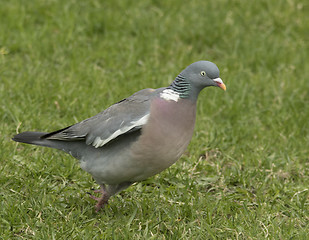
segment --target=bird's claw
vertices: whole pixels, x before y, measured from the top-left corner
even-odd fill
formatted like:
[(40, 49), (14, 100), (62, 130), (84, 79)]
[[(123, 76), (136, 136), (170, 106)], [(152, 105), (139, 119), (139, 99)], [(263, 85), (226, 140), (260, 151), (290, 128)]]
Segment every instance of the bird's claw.
[(95, 194), (96, 193), (101, 193), (102, 195), (101, 197), (97, 197), (88, 193), (89, 194), (91, 199), (93, 199), (98, 202), (97, 203), (95, 206), (95, 208), (96, 212), (100, 212), (98, 211), (105, 206), (107, 203), (108, 205), (108, 200), (110, 196), (108, 193), (109, 192), (106, 192), (105, 188), (101, 187), (100, 189), (93, 190)]

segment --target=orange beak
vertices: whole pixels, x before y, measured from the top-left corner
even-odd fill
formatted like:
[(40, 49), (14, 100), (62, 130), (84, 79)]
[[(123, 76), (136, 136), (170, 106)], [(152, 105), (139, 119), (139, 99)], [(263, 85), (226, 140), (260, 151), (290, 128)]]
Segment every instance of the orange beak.
[(226, 86), (223, 82), (221, 78), (217, 78), (212, 80), (215, 81), (218, 87), (219, 87), (225, 91), (226, 91)]

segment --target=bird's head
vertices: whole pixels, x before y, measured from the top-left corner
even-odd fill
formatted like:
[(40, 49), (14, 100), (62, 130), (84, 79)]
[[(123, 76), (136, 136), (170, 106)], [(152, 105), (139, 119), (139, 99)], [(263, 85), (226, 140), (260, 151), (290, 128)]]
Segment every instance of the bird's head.
[(224, 90), (226, 90), (226, 86), (225, 85), (219, 76), (219, 70), (217, 66), (213, 63), (208, 61), (200, 61), (193, 63), (190, 65), (179, 74), (182, 75), (191, 83), (191, 85), (194, 87), (200, 88), (201, 91), (204, 87), (212, 86), (216, 86), (219, 87)]
[(170, 87), (175, 91), (179, 93), (182, 98), (186, 98), (197, 99), (199, 92), (206, 87), (213, 86), (219, 87), (225, 91), (226, 87), (225, 85), (219, 76), (219, 70), (217, 66), (213, 63), (208, 61), (200, 61), (193, 63), (183, 70), (176, 78)]

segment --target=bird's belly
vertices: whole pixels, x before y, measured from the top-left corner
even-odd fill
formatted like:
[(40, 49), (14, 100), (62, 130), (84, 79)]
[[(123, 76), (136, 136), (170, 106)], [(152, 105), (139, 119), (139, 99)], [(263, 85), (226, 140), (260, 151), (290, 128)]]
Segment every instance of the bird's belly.
[(106, 146), (99, 148), (94, 148), (91, 146), (89, 146), (89, 151), (87, 159), (80, 159), (81, 168), (90, 173), (96, 181), (100, 184), (117, 184), (125, 182), (130, 182), (133, 177), (137, 174), (134, 162), (131, 156), (131, 148), (133, 143), (136, 142), (141, 133), (137, 132), (135, 133), (131, 133), (129, 136), (121, 137), (114, 142)]

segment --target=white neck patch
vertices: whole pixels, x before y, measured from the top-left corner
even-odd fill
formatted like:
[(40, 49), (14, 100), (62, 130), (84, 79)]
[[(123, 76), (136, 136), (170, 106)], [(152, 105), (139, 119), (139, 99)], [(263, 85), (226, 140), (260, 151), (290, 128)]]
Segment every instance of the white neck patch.
[(178, 93), (175, 91), (171, 89), (165, 89), (161, 94), (160, 92), (160, 97), (164, 99), (169, 101), (170, 100), (177, 102), (178, 102), (179, 98), (180, 98), (179, 93)]

